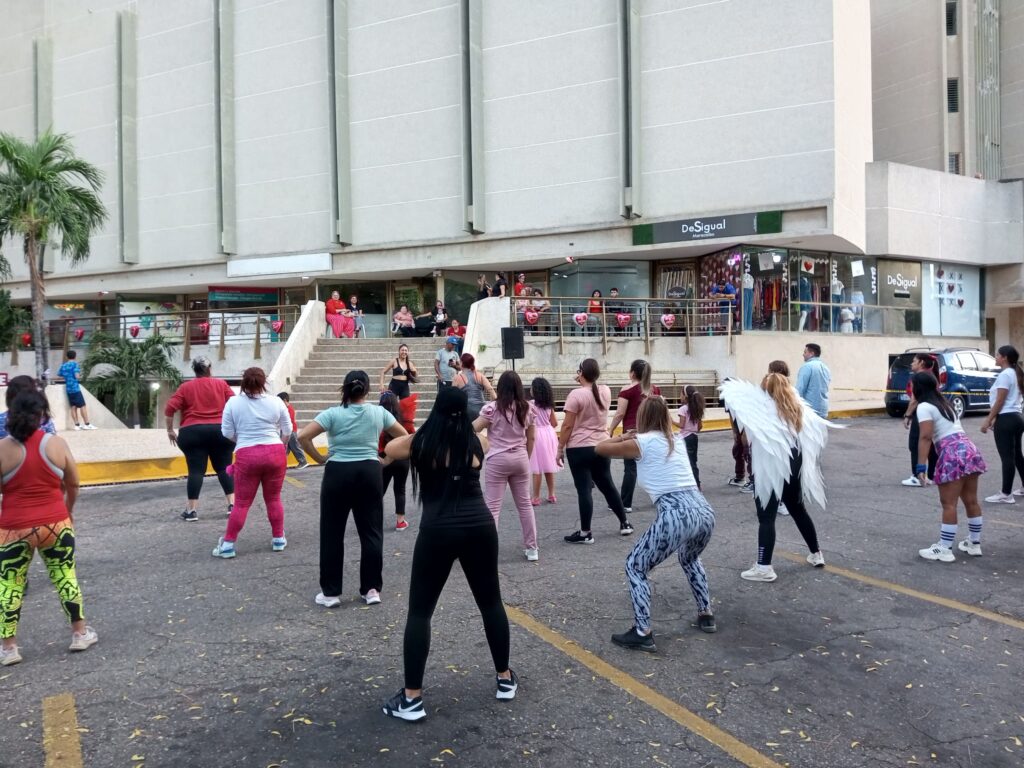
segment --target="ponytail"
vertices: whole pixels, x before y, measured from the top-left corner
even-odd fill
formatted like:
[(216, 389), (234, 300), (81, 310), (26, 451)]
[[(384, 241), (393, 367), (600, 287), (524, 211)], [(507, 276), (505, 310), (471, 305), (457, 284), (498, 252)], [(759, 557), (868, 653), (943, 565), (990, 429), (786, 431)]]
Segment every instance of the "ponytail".
[(341, 405), (346, 408), (353, 403), (357, 403), (363, 400), (369, 391), (369, 379), (367, 373), (361, 370), (352, 370), (346, 376), (342, 388), (342, 398)]
[(766, 375), (762, 381), (761, 387), (772, 397), (780, 417), (791, 428), (794, 433), (798, 433), (802, 430), (803, 407), (795, 391), (787, 378), (780, 373), (773, 372)]
[(604, 404), (601, 398), (597, 383), (600, 373), (600, 367), (596, 360), (592, 358), (587, 358), (582, 361), (579, 368), (579, 372), (582, 377), (591, 387), (594, 398), (600, 410), (605, 411), (608, 406)]
[(630, 367), (630, 372), (636, 379), (639, 384), (642, 393), (645, 397), (650, 395), (651, 391), (651, 366), (646, 360), (638, 359), (633, 361)]
[(18, 442), (24, 443), (40, 428), (44, 421), (49, 418), (48, 402), (43, 394), (37, 391), (27, 391), (18, 395), (14, 400), (8, 412), (7, 421), (7, 431)]
[(689, 417), (693, 421), (699, 424), (702, 422), (705, 411), (705, 399), (701, 393), (692, 385), (687, 385), (684, 390), (684, 397)]
[(999, 354), (1005, 358), (1015, 373), (1017, 381), (1018, 393), (1024, 395), (1024, 369), (1021, 364), (1018, 350), (1011, 345), (1004, 345), (997, 350)]

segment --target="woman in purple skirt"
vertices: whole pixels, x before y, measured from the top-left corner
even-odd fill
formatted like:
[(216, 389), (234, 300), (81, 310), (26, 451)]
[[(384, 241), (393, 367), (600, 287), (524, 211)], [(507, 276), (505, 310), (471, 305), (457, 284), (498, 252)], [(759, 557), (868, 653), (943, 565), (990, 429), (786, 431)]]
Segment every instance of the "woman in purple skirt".
[[(980, 542), (983, 520), (977, 494), (978, 478), (987, 468), (983, 458), (975, 445), (966, 435), (952, 407), (939, 392), (937, 379), (929, 372), (922, 371), (913, 374), (911, 380), (920, 428), (918, 457), (927, 457), (933, 444), (937, 447), (938, 457), (933, 481), (938, 486), (942, 510), (942, 520), (939, 542), (918, 552), (923, 559), (954, 563), (953, 544), (957, 533), (958, 501), (962, 501), (967, 512), (969, 537), (959, 542), (959, 549), (968, 555), (977, 557), (982, 555)], [(927, 464), (917, 464), (914, 472), (922, 485), (926, 484)]]

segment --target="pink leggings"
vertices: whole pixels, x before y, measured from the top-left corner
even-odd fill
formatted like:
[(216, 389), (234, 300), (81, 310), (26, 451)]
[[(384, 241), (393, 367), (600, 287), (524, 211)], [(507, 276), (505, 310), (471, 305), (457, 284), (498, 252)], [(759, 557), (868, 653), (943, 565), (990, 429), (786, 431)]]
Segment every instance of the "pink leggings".
[(497, 526), (506, 486), (511, 487), (513, 500), (518, 511), (523, 535), (523, 548), (537, 548), (537, 531), (535, 515), (530, 493), (530, 484), (531, 476), (528, 457), (525, 448), (521, 451), (487, 454), (484, 464), (485, 500)]
[(287, 459), (285, 445), (279, 443), (253, 446), (238, 450), (235, 455), (235, 502), (228, 521), (224, 538), (226, 542), (235, 542), (246, 521), (248, 512), (255, 498), (257, 488), (262, 484), (263, 497), (274, 538), (284, 537), (284, 509), (281, 500), (281, 491), (286, 473)]

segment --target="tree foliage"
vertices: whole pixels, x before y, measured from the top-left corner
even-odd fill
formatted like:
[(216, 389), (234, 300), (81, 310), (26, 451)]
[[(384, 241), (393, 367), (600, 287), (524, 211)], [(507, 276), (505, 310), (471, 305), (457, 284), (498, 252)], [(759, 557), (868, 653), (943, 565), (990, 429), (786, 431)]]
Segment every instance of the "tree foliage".
[(134, 424), (139, 424), (139, 403), (152, 382), (167, 382), (176, 387), (181, 383), (180, 371), (172, 364), (170, 357), (175, 347), (162, 336), (152, 336), (141, 341), (135, 341), (105, 333), (97, 332), (92, 338), (89, 351), (83, 363), (84, 379), (96, 397), (113, 396), (114, 410), (127, 423), (129, 416)]

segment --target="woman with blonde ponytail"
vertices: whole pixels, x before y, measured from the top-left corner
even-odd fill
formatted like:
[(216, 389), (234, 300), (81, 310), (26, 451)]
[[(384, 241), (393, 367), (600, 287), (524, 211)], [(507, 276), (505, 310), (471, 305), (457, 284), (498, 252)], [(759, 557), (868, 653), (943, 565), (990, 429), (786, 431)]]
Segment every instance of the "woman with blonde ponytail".
[(826, 443), (828, 423), (802, 401), (786, 376), (778, 372), (768, 372), (758, 388), (747, 382), (732, 380), (722, 384), (721, 391), (739, 428), (750, 441), (755, 503), (759, 523), (757, 560), (753, 567), (741, 573), (742, 578), (750, 581), (771, 582), (778, 578), (771, 564), (775, 542), (775, 525), (781, 502), (785, 505), (810, 550), (806, 561), (817, 568), (825, 565), (820, 549), (814, 524), (804, 503), (805, 495), (811, 496), (823, 509), (825, 504), (824, 487), (819, 468), (820, 454)]
[[(638, 359), (632, 362), (629, 371), (630, 385), (622, 389), (618, 395), (616, 411), (609, 428), (609, 433), (613, 434), (620, 423), (624, 434), (636, 428), (637, 414), (642, 403), (650, 396), (657, 396), (661, 394), (659, 388), (651, 384), (651, 366), (646, 360)], [(637, 476), (637, 467), (636, 460), (628, 457), (624, 459), (624, 471), (620, 494), (626, 514), (632, 512), (633, 498)]]

